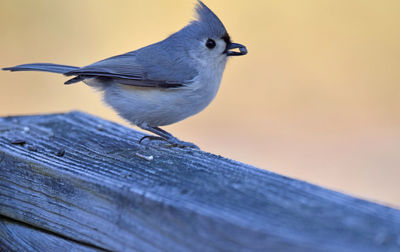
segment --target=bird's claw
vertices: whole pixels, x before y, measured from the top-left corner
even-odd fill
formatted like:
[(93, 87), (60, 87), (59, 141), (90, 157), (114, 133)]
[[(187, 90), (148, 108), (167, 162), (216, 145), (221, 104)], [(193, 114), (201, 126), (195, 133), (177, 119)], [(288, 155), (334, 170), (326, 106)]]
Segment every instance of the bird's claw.
[(148, 135), (147, 136), (143, 136), (139, 141), (139, 145), (140, 144), (144, 141), (142, 140), (149, 139), (150, 142), (154, 140), (157, 140), (166, 141), (164, 138), (156, 136)]

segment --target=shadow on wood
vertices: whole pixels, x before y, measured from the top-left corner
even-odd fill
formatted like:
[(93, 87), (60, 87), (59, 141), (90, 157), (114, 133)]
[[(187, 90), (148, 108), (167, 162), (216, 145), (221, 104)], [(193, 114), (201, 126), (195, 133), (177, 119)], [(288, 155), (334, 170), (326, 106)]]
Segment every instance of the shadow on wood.
[[(163, 147), (158, 145), (139, 145), (138, 141), (144, 134), (122, 126), (79, 112), (64, 114), (0, 118), (0, 216), (0, 248), (26, 248), (30, 246), (34, 249), (52, 251), (56, 243), (65, 248), (76, 246), (82, 250), (139, 251), (400, 251), (400, 211), (275, 174), (211, 154), (195, 150)], [(50, 242), (42, 244), (35, 243), (33, 237)], [(142, 157), (153, 156), (152, 160)]]

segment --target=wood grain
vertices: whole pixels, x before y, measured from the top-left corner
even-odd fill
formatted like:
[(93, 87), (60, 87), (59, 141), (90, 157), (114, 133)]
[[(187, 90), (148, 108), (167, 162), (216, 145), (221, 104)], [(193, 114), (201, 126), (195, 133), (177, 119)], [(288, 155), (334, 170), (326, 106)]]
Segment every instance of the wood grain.
[[(400, 251), (400, 211), (279, 175), (202, 151), (165, 147), (159, 144), (139, 145), (138, 141), (143, 134), (128, 128), (79, 112), (64, 114), (0, 118), (0, 215), (47, 231), (52, 234), (85, 244), (112, 251), (366, 251)], [(139, 155), (154, 156), (150, 162)]]
[(0, 217), (0, 251), (22, 251), (26, 252), (41, 251), (73, 252), (100, 252), (104, 250), (87, 245), (78, 243), (78, 242), (63, 238), (53, 234), (13, 220), (2, 217)]

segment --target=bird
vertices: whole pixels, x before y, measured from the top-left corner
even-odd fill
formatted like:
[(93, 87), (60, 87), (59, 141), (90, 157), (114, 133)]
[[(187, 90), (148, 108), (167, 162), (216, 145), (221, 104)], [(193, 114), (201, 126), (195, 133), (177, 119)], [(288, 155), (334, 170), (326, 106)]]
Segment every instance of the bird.
[(198, 148), (195, 144), (181, 140), (159, 127), (172, 124), (197, 114), (208, 106), (217, 94), (228, 58), (247, 54), (247, 49), (244, 45), (232, 42), (229, 34), (224, 25), (214, 12), (205, 5), (202, 1), (198, 0), (195, 6), (195, 18), (180, 30), (161, 41), (130, 52), (105, 59), (83, 67), (79, 67), (49, 63), (39, 63), (25, 64), (3, 68), (3, 70), (14, 71), (42, 71), (62, 74), (71, 78), (64, 83), (68, 85), (81, 82), (95, 89), (101, 91), (104, 102), (116, 111), (121, 117), (140, 128), (155, 134), (141, 138), (139, 143), (147, 138), (151, 141), (155, 139), (166, 141), (169, 145), (184, 148)]

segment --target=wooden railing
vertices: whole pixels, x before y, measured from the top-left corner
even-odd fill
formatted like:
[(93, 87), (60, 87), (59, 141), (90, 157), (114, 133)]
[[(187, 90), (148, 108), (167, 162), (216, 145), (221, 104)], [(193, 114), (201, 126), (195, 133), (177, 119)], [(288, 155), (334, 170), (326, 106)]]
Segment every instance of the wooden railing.
[(166, 147), (159, 144), (137, 144), (143, 133), (79, 112), (62, 114), (0, 118), (0, 251), (225, 251), (393, 251), (400, 251), (400, 211), (395, 209), (369, 202), (260, 169), (215, 155), (197, 150)]

